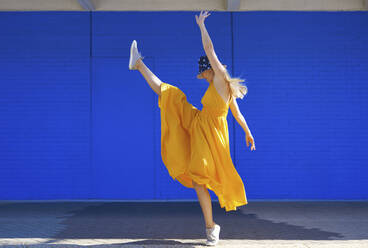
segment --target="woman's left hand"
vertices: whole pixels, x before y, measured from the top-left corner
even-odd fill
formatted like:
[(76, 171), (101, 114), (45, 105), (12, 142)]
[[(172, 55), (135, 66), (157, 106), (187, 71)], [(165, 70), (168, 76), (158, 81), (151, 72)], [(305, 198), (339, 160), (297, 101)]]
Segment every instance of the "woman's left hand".
[(250, 143), (252, 144), (251, 149), (252, 150), (256, 150), (255, 145), (254, 139), (251, 133), (246, 133), (246, 141), (247, 147), (249, 147), (249, 143)]
[(204, 24), (204, 22), (205, 18), (206, 18), (211, 14), (207, 12), (209, 11), (201, 11), (199, 17), (196, 15), (195, 14), (196, 21), (199, 26)]

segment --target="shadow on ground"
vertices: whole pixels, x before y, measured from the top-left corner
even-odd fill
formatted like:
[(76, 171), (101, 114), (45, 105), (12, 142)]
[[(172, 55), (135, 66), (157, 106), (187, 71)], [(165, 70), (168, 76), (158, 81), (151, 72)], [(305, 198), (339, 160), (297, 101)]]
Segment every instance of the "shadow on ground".
[[(6, 203), (0, 204), (0, 238), (51, 238), (50, 242), (54, 239), (131, 239), (136, 241), (123, 244), (176, 245), (182, 244), (179, 240), (191, 239), (189, 240), (205, 239), (205, 226), (199, 203), (195, 202), (157, 202), (153, 203), (107, 202), (45, 202), (41, 203)], [(270, 239), (291, 240), (317, 240), (348, 239), (368, 239), (368, 233), (354, 230), (353, 226), (359, 226), (363, 230), (368, 230), (367, 222), (368, 202), (254, 202), (241, 207), (236, 211), (227, 212), (219, 206), (218, 202), (213, 201), (213, 210), (215, 222), (221, 225), (221, 239), (252, 240), (266, 240)], [(185, 243), (186, 246), (203, 244), (199, 243)]]

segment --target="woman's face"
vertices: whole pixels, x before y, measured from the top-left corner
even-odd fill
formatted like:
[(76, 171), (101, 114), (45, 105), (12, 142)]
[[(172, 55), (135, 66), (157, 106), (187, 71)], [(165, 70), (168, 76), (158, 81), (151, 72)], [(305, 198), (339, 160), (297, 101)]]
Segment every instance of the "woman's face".
[[(214, 72), (212, 68), (211, 68), (209, 69), (208, 69), (197, 75), (197, 78), (200, 79), (205, 79), (209, 82), (213, 80), (214, 74)], [(223, 64), (224, 67), (227, 68), (227, 65)]]
[(208, 69), (199, 74), (197, 76), (198, 79), (205, 79), (209, 82), (212, 81), (213, 77), (213, 71), (212, 69)]

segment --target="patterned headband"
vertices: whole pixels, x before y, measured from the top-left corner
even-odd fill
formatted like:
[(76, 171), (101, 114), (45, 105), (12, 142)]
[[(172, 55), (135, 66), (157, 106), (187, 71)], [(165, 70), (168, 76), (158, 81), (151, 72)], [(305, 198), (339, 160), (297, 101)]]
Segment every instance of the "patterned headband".
[(200, 56), (200, 57), (198, 61), (199, 66), (199, 70), (198, 74), (199, 74), (208, 69), (212, 68), (207, 56), (205, 54), (204, 56)]

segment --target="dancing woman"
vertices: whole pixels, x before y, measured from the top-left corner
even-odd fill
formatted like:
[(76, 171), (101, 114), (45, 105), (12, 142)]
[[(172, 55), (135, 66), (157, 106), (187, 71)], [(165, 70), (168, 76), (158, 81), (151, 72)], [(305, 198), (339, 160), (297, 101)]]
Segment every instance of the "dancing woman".
[(158, 96), (158, 105), (161, 110), (161, 153), (162, 159), (171, 177), (179, 181), (183, 186), (195, 189), (204, 216), (207, 238), (206, 245), (216, 245), (219, 240), (220, 226), (213, 221), (211, 200), (208, 189), (212, 190), (218, 198), (221, 207), (228, 211), (236, 210), (237, 207), (248, 204), (247, 200), (244, 185), (232, 162), (230, 154), (229, 138), (227, 116), (229, 107), (234, 117), (245, 132), (246, 145), (251, 144), (251, 151), (256, 150), (254, 139), (242, 114), (239, 109), (236, 98), (243, 98), (247, 91), (247, 87), (241, 83), (243, 79), (231, 77), (226, 68), (219, 60), (215, 52), (214, 47), (205, 26), (204, 20), (211, 14), (201, 11), (200, 16), (194, 16), (201, 32), (203, 47), (206, 55), (200, 56), (198, 62), (199, 66), (198, 79), (204, 79), (210, 84), (201, 100), (203, 107), (201, 111), (187, 101), (186, 96), (179, 88), (166, 82), (162, 82), (147, 66), (143, 61), (143, 56), (138, 52), (136, 39), (132, 42), (130, 51), (129, 70), (137, 70), (141, 73), (152, 89)]

